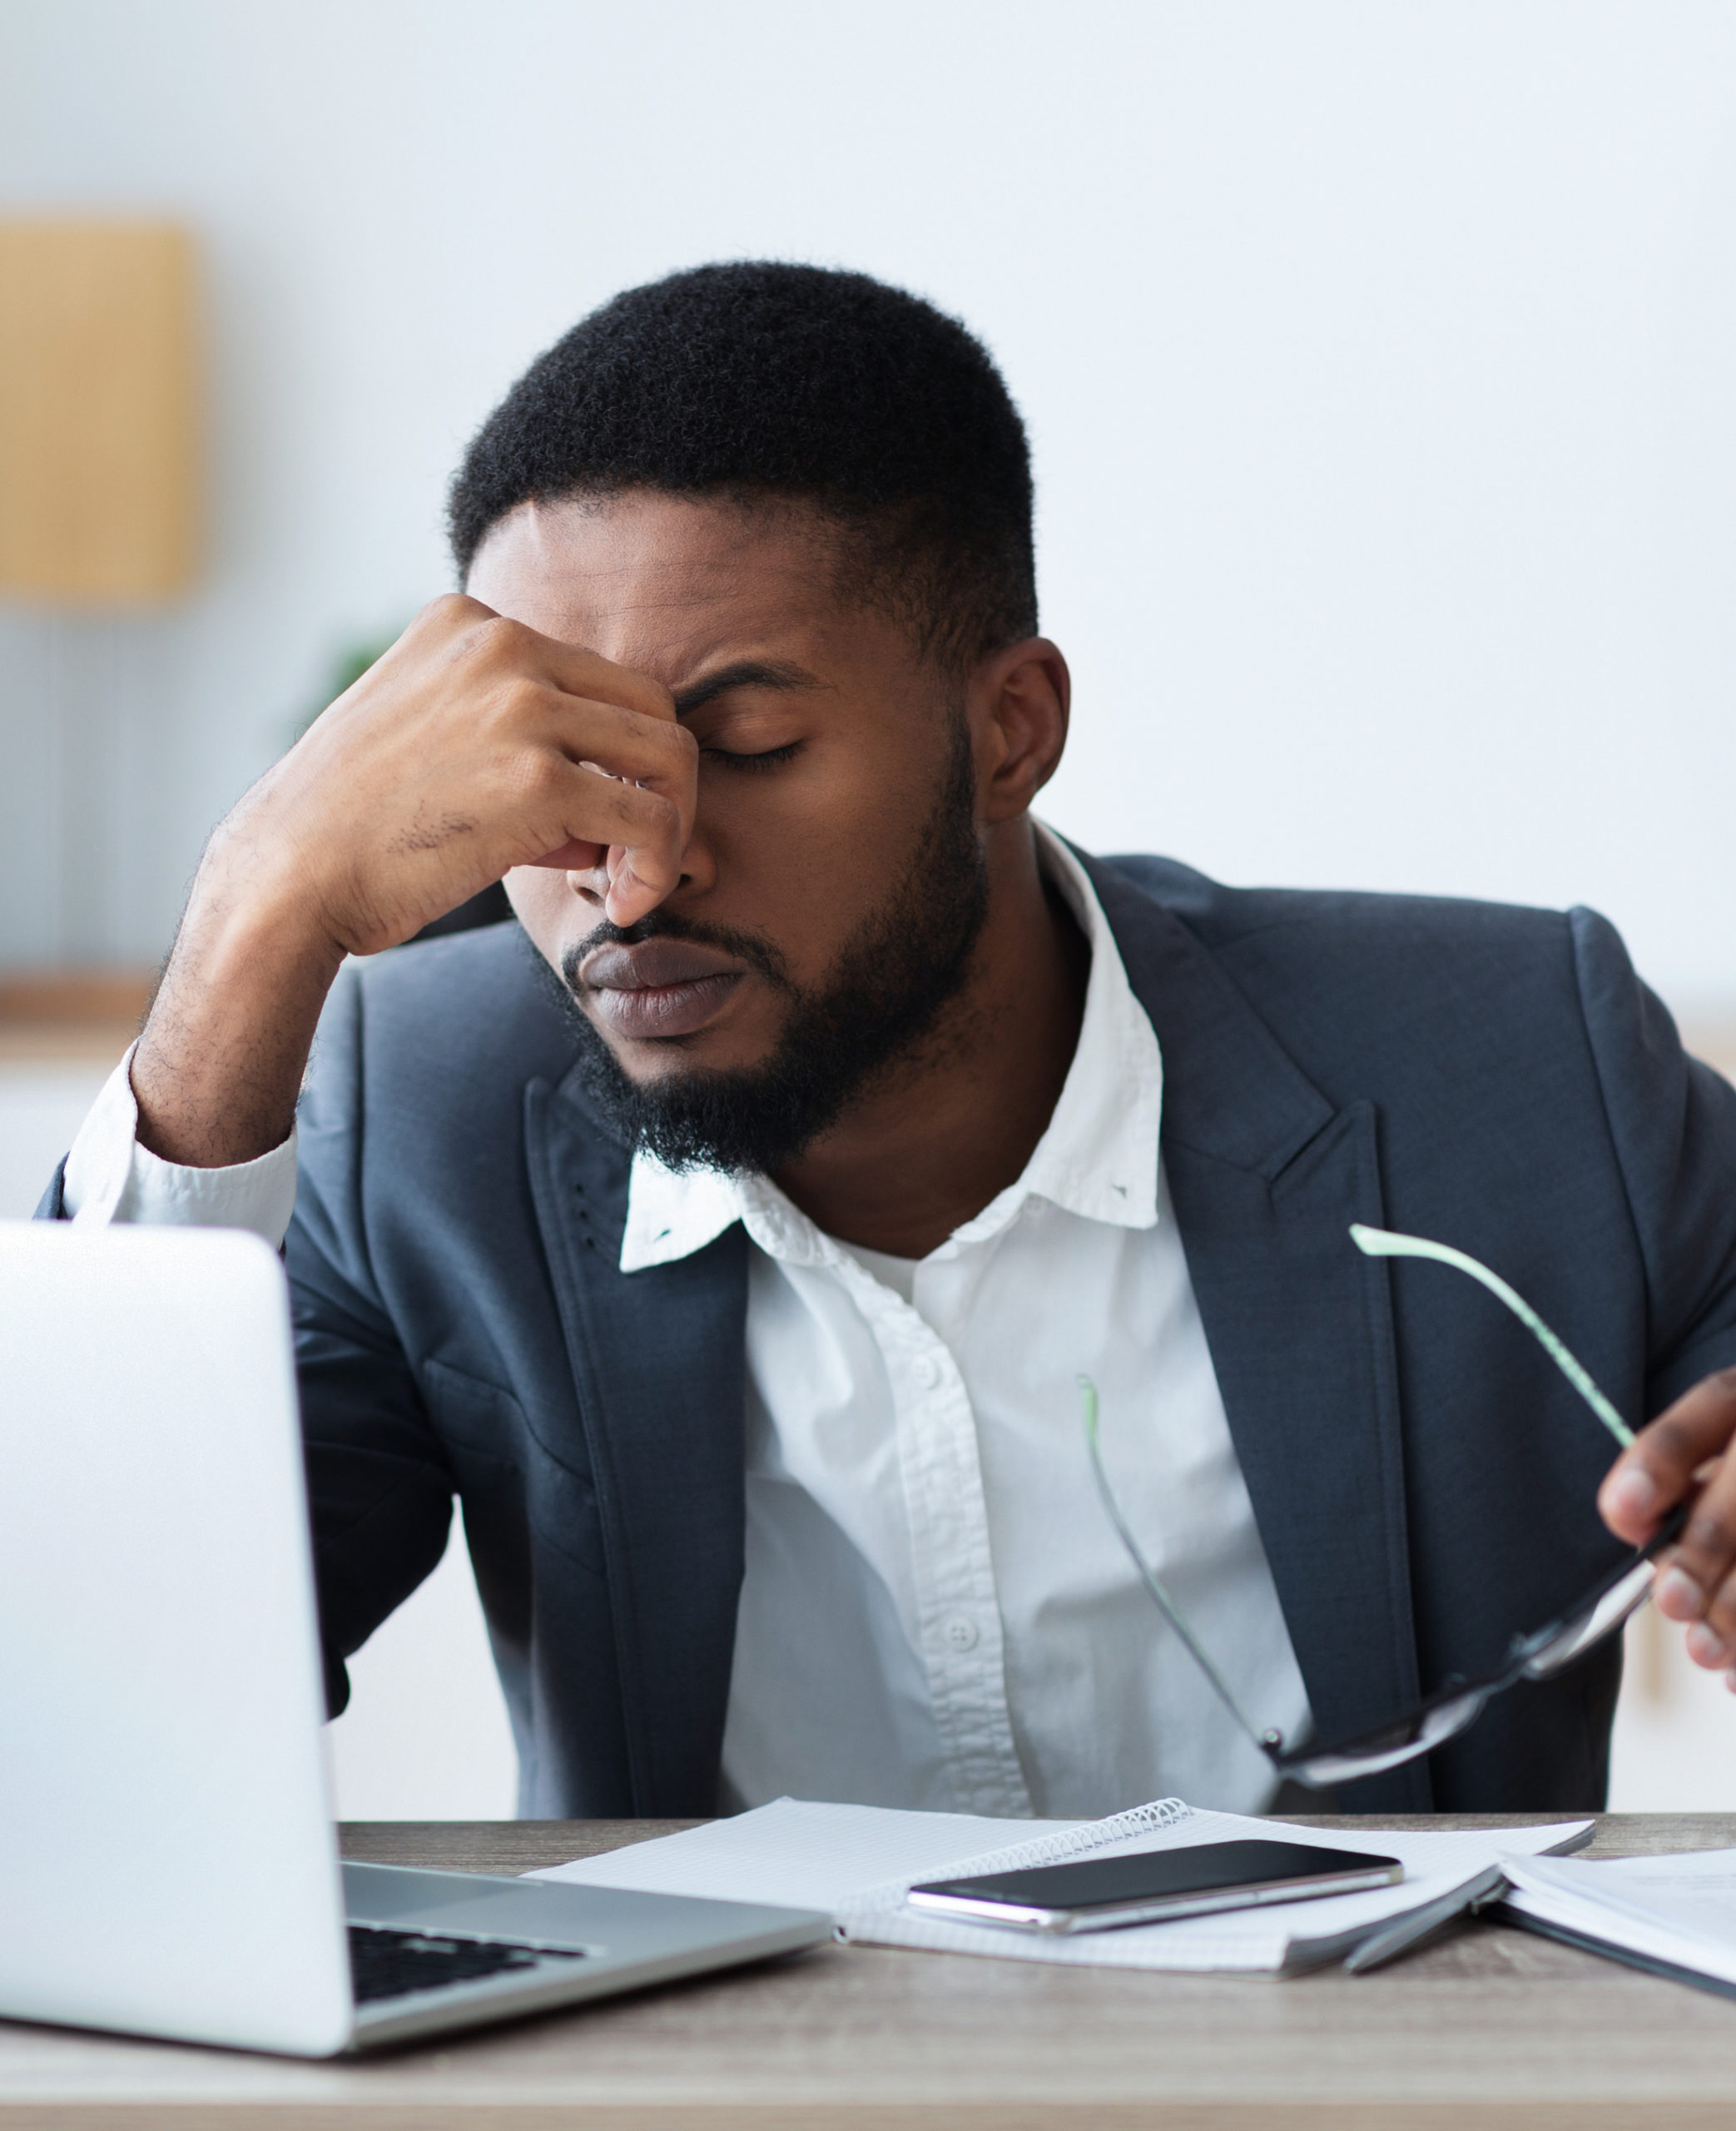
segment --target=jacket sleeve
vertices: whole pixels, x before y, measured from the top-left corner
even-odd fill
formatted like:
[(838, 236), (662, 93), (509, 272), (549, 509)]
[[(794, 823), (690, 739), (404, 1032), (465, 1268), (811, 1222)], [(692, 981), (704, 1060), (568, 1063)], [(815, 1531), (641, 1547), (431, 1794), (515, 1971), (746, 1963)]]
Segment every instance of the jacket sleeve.
[(365, 1018), (362, 988), (347, 973), (335, 989), (324, 1016), (300, 1116), (300, 1167), (296, 1210), (285, 1242), (295, 1334), (316, 1575), (330, 1712), (341, 1711), (350, 1694), (345, 1662), (439, 1563), (449, 1539), (454, 1480), (376, 1282), (370, 1253), (363, 1189)]
[(1736, 1088), (1683, 1050), (1674, 1024), (1659, 999), (1639, 981), (1616, 931), (1595, 912), (1578, 908), (1570, 916), (1580, 995), (1608, 1123), (1644, 1268), (1648, 1304), (1647, 1415), (1654, 1416), (1705, 1375), (1736, 1364)]

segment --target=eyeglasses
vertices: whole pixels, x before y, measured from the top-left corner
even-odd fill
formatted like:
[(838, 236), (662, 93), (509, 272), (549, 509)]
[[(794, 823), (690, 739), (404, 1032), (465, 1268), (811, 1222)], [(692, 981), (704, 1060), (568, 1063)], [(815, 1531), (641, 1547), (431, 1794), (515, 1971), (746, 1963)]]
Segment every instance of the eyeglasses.
[[(1657, 1572), (1655, 1556), (1679, 1536), (1688, 1514), (1686, 1504), (1675, 1511), (1650, 1541), (1602, 1579), (1581, 1601), (1540, 1629), (1515, 1637), (1500, 1668), (1480, 1681), (1454, 1677), (1411, 1711), (1373, 1731), (1330, 1745), (1287, 1748), (1280, 1732), (1257, 1729), (1142, 1552), (1111, 1489), (1100, 1451), (1098, 1395), (1089, 1377), (1080, 1375), (1084, 1430), (1098, 1490), (1111, 1522), (1158, 1612), (1201, 1670), (1240, 1730), (1259, 1748), (1278, 1774), (1312, 1788), (1326, 1789), (1390, 1770), (1426, 1754), (1471, 1726), (1491, 1698), (1519, 1682), (1551, 1679), (1619, 1628), (1647, 1597)], [(1474, 1258), (1443, 1244), (1356, 1224), (1349, 1232), (1357, 1246), (1369, 1256), (1431, 1259), (1466, 1273), (1492, 1293), (1525, 1324), (1617, 1443), (1625, 1448), (1634, 1438), (1620, 1415), (1567, 1346), (1510, 1286)]]

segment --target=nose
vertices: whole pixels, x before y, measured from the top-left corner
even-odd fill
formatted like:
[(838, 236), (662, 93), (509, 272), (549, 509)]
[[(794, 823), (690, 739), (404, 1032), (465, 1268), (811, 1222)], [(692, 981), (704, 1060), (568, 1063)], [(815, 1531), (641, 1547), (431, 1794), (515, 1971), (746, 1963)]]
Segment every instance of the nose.
[(601, 911), (606, 898), (609, 882), (606, 862), (600, 861), (588, 867), (568, 869), (565, 877), (569, 890), (583, 902)]
[[(682, 872), (671, 898), (707, 893), (716, 883), (717, 872), (715, 856), (703, 831), (697, 827), (682, 856)], [(603, 908), (610, 883), (607, 855), (592, 866), (568, 870), (565, 877), (570, 891), (582, 902), (599, 911)]]

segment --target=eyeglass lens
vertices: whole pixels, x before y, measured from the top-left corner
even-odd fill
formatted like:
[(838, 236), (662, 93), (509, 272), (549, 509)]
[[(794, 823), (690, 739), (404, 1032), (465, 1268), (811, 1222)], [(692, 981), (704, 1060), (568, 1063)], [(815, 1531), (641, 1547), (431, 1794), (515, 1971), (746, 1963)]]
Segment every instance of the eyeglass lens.
[(1560, 1624), (1527, 1654), (1523, 1670), (1525, 1677), (1538, 1681), (1553, 1676), (1600, 1641), (1619, 1628), (1646, 1598), (1658, 1572), (1655, 1562), (1647, 1558), (1635, 1562), (1624, 1575), (1584, 1609)]
[(1326, 1749), (1304, 1750), (1273, 1757), (1281, 1773), (1309, 1786), (1325, 1789), (1388, 1771), (1422, 1756), (1469, 1727), (1481, 1712), (1490, 1695), (1488, 1689), (1479, 1686), (1441, 1699), (1411, 1718), (1361, 1741)]

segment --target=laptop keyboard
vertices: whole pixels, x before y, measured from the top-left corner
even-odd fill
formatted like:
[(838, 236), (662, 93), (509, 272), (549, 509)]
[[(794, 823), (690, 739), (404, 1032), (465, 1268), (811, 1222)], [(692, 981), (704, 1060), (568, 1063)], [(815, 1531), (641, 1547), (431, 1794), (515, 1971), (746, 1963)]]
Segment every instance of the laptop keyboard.
[(351, 1970), (356, 2002), (364, 2004), (475, 1980), (516, 1970), (528, 1970), (546, 1960), (583, 1960), (583, 1953), (353, 1925), (348, 1926)]

